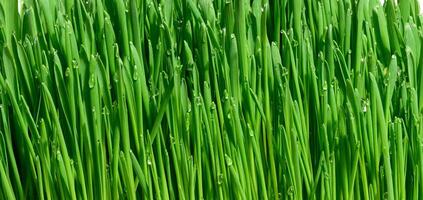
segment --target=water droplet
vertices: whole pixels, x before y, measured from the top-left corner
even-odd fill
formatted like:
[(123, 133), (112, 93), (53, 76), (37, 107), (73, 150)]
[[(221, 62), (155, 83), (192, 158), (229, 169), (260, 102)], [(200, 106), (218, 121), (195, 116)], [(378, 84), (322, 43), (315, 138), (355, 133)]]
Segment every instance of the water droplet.
[(66, 67), (65, 76), (65, 77), (69, 77), (71, 73), (71, 69), (68, 67), (67, 69)]
[(296, 40), (292, 40), (292, 46), (295, 47), (299, 46), (299, 42)]
[(225, 101), (229, 100), (229, 95), (227, 90), (224, 90), (224, 99), (223, 100)]
[(327, 83), (326, 81), (324, 82), (322, 87), (323, 91), (327, 91), (328, 88)]
[(150, 167), (152, 164), (152, 163), (150, 159), (150, 158), (147, 159), (147, 163)]
[(89, 84), (89, 88), (94, 88), (96, 80), (95, 79), (94, 73), (93, 75), (92, 73), (89, 79), (89, 83), (87, 84)]
[(187, 109), (187, 113), (191, 113), (192, 112), (191, 103), (189, 103)]
[(225, 155), (225, 159), (228, 167), (232, 166), (233, 162), (231, 158), (226, 154)]
[(78, 69), (79, 68), (79, 64), (76, 59), (73, 59), (72, 61), (72, 65), (74, 69)]
[(219, 173), (218, 176), (218, 185), (222, 185), (223, 183), (223, 178), (224, 178), (222, 173)]
[(289, 187), (287, 192), (289, 196), (293, 196), (295, 192), (295, 190), (294, 186), (291, 186)]
[(213, 102), (211, 102), (210, 106), (210, 110), (211, 116), (210, 117), (213, 121), (214, 119), (214, 114), (212, 114), (216, 112), (216, 104)]
[(385, 200), (390, 198), (387, 197), (389, 197), (387, 192), (384, 192), (383, 196), (383, 200), (384, 198)]
[(109, 115), (110, 114), (107, 108), (105, 107), (103, 107), (102, 110), (102, 115)]
[(202, 104), (202, 100), (200, 96), (196, 97), (195, 98), (195, 102), (196, 106), (201, 106)]
[(330, 176), (329, 178), (329, 173), (328, 172), (324, 172), (323, 176), (324, 174), (324, 179), (327, 180), (329, 180)]
[(254, 137), (254, 131), (252, 129), (250, 124), (248, 123), (247, 122), (247, 127), (249, 134), (250, 137)]
[(136, 70), (133, 75), (133, 80), (136, 81), (138, 80), (139, 76), (138, 72)]
[(170, 137), (170, 141), (172, 145), (176, 144), (176, 141), (175, 137), (171, 136)]
[(116, 84), (117, 83), (119, 82), (119, 78), (118, 73), (115, 73), (113, 76), (113, 80)]
[(216, 104), (213, 102), (211, 102), (210, 107), (210, 111), (213, 112), (216, 110)]

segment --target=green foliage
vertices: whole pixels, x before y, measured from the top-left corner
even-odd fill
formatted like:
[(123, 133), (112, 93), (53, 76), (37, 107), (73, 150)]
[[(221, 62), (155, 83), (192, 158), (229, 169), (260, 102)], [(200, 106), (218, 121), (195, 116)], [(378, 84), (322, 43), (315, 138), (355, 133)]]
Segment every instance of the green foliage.
[(383, 6), (376, 0), (123, 0), (23, 0), (22, 11), (18, 12), (17, 0), (2, 0), (0, 4), (0, 199), (287, 199), (423, 199), (423, 193), (423, 20), (416, 0), (386, 1)]

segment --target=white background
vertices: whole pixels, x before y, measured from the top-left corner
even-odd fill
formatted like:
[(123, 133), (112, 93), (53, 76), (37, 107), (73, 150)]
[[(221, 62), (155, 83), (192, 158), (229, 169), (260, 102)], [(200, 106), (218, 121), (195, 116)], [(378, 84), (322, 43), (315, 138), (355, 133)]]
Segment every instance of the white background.
[[(420, 13), (422, 13), (423, 15), (423, 0), (418, 0), (418, 1), (420, 4)], [(18, 0), (19, 2), (19, 12), (21, 12), (21, 8), (20, 10), (21, 7), (21, 2), (22, 4), (23, 0)], [(386, 0), (381, 0), (379, 1), (383, 3), (385, 1)]]

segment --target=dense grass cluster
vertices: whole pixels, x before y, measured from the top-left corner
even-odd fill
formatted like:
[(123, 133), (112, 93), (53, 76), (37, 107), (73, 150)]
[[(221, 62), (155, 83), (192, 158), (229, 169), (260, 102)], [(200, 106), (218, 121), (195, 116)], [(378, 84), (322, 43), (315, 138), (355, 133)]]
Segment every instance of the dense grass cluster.
[(278, 199), (423, 199), (423, 17), (419, 15), (417, 0), (388, 0), (382, 5), (376, 0), (38, 0), (25, 0), (20, 13), (17, 0), (0, 0), (0, 199)]

